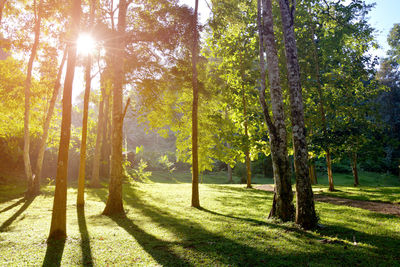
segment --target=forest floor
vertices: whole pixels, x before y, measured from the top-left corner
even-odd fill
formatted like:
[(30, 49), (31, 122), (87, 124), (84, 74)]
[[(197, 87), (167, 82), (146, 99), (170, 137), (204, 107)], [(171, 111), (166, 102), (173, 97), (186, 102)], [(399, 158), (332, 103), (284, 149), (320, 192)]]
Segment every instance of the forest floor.
[[(400, 217), (400, 204), (382, 202), (350, 199), (343, 197), (330, 196), (328, 195), (314, 192), (314, 197), (315, 201), (328, 203), (336, 205), (342, 205), (352, 207), (365, 209), (376, 212), (393, 215)], [(255, 187), (257, 189), (272, 192), (274, 191), (274, 186), (267, 184), (265, 185), (259, 185)]]
[[(205, 175), (200, 186), (200, 209), (190, 208), (191, 188), (190, 175), (181, 173), (170, 175), (156, 173), (151, 181), (144, 183), (133, 182), (124, 184), (124, 204), (126, 215), (111, 217), (101, 215), (104, 208), (108, 192), (106, 185), (99, 189), (87, 189), (85, 196), (85, 209), (76, 208), (76, 188), (73, 183), (68, 189), (67, 216), (67, 240), (58, 242), (47, 242), (53, 201), (54, 185), (42, 186), (42, 194), (34, 199), (26, 200), (21, 195), (24, 189), (22, 184), (0, 185), (0, 266), (189, 266), (400, 266), (400, 226), (399, 217), (358, 208), (316, 201), (316, 208), (322, 228), (306, 232), (293, 224), (267, 219), (273, 196), (272, 192), (247, 188), (239, 184), (221, 184), (226, 177), (224, 173)], [(332, 193), (366, 198), (366, 200), (399, 202), (400, 187), (377, 187), (372, 185), (354, 190), (344, 186), (336, 186), (340, 191)], [(320, 193), (327, 194), (325, 185), (319, 185), (314, 188)]]

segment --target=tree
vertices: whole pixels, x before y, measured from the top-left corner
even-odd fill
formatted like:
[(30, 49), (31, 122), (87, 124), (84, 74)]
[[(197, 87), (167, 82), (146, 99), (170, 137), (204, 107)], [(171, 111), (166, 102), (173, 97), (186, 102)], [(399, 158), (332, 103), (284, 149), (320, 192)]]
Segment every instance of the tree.
[[(63, 93), (61, 133), (57, 164), (57, 170), (53, 209), (49, 239), (64, 239), (66, 236), (66, 212), (67, 190), (67, 181), (68, 157), (70, 136), (71, 118), (71, 108), (72, 88), (74, 76), (76, 59), (76, 45), (72, 41), (68, 46), (68, 57), (66, 74), (64, 84), (64, 91)], [(70, 40), (76, 40), (79, 28), (81, 8), (81, 0), (73, 0), (71, 9), (70, 30)]]
[(126, 38), (125, 34), (126, 26), (126, 15), (129, 2), (124, 0), (120, 0), (119, 5), (117, 34), (113, 43), (112, 50), (113, 90), (112, 121), (112, 143), (111, 164), (109, 190), (109, 193), (105, 208), (103, 212), (104, 215), (110, 215), (119, 214), (124, 212), (122, 200), (122, 187), (123, 171), (122, 162), (123, 158), (122, 155), (123, 123), (122, 103), (123, 97), (122, 91), (124, 82), (125, 71), (124, 73), (125, 50)]
[(35, 177), (32, 172), (29, 151), (30, 153), (30, 136), (29, 127), (30, 109), (30, 105), (31, 85), (33, 64), (34, 62), (39, 44), (40, 34), (42, 15), (42, 5), (43, 1), (40, 0), (38, 7), (36, 7), (36, 1), (34, 1), (35, 24), (34, 31), (34, 35), (35, 35), (28, 64), (27, 74), (25, 82), (25, 103), (24, 126), (24, 149), (23, 153), (25, 172), (28, 184), (28, 188), (26, 194), (27, 197), (34, 195), (34, 190), (33, 185)]
[(304, 120), (302, 90), (300, 80), (300, 71), (297, 52), (296, 41), (294, 30), (294, 21), (296, 5), (295, 1), (290, 4), (288, 0), (279, 0), (286, 52), (289, 85), (292, 131), (294, 147), (294, 158), (296, 178), (296, 223), (307, 229), (311, 229), (315, 227), (318, 221), (316, 216), (312, 189), (309, 177), (308, 166), (308, 154), (306, 138), (306, 130)]
[(61, 77), (67, 55), (67, 49), (65, 49), (63, 55), (58, 71), (51, 98), (43, 127), (43, 133), (40, 141), (35, 170), (36, 176), (33, 182), (33, 186), (34, 194), (39, 194), (40, 190), (40, 182), (42, 174), (42, 169), (45, 149), (46, 147), (46, 142), (48, 137), (50, 125), (51, 120), (53, 115), (56, 102), (59, 91)]
[[(85, 61), (85, 84), (84, 105), (82, 125), (81, 145), (80, 150), (80, 160), (78, 180), (77, 205), (82, 207), (84, 204), (84, 194), (85, 180), (86, 154), (88, 118), (89, 100), (91, 86), (91, 82), (92, 76), (91, 78), (92, 58), (91, 53), (87, 53)], [(95, 13), (95, 1), (91, 0), (90, 5), (89, 32), (92, 32), (94, 23)]]
[[(291, 186), (290, 173), (290, 163), (288, 158), (287, 145), (287, 139), (283, 101), (280, 77), (278, 53), (277, 51), (273, 26), (272, 5), (271, 0), (258, 0), (258, 23), (260, 43), (260, 57), (261, 79), (260, 102), (268, 129), (270, 143), (275, 185), (273, 204), (269, 217), (276, 217), (284, 221), (291, 221), (294, 217), (294, 208), (292, 202), (293, 198), (293, 194)], [(266, 47), (266, 52), (268, 68), (268, 79), (270, 87), (270, 93), (273, 118), (271, 118), (265, 98), (265, 90), (266, 84), (264, 56), (264, 47)]]

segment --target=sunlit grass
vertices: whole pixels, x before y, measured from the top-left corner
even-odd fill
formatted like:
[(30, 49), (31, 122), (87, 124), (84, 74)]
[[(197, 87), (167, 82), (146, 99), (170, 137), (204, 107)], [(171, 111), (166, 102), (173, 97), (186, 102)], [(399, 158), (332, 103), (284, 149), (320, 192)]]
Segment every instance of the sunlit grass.
[(190, 207), (190, 193), (191, 185), (187, 183), (150, 183), (146, 184), (138, 183), (133, 186), (126, 184), (124, 188), (124, 199), (127, 216), (110, 218), (101, 215), (107, 195), (107, 189), (89, 189), (86, 195), (85, 213), (78, 213), (76, 207), (76, 188), (68, 189), (68, 237), (65, 244), (47, 244), (46, 240), (49, 230), (54, 187), (49, 187), (30, 204), (17, 198), (0, 203), (0, 211), (12, 206), (0, 214), (0, 266), (40, 265), (44, 262), (49, 265), (59, 263), (64, 266), (94, 265), (99, 266), (163, 265), (168, 266), (188, 265), (219, 266), (272, 266), (286, 265), (299, 266), (303, 265), (316, 266), (348, 265), (395, 266), (400, 261), (400, 226), (398, 217), (379, 214), (359, 209), (316, 202), (317, 211), (325, 228), (317, 231), (302, 231), (290, 223), (284, 224), (267, 219), (272, 200), (272, 193), (253, 189), (245, 189), (243, 185), (226, 185), (204, 184), (200, 185), (200, 201), (203, 208), (199, 210)]

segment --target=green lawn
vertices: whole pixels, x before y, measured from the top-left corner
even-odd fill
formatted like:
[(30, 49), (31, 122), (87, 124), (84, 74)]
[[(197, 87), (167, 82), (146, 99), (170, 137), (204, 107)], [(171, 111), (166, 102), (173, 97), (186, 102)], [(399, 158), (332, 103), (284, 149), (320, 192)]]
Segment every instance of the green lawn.
[(359, 178), (361, 184), (357, 187), (352, 186), (354, 182), (352, 174), (344, 174), (336, 173), (333, 175), (336, 192), (328, 192), (328, 178), (325, 176), (319, 176), (318, 179), (319, 184), (313, 186), (315, 192), (338, 197), (360, 200), (381, 202), (400, 203), (400, 181), (399, 177), (393, 175), (364, 172), (360, 172)]
[[(53, 266), (59, 264), (66, 266), (128, 266), (137, 265), (152, 266), (156, 265), (175, 266), (318, 266), (400, 266), (400, 218), (393, 216), (380, 214), (360, 209), (317, 202), (316, 207), (323, 228), (316, 231), (302, 231), (290, 222), (284, 224), (267, 219), (272, 200), (272, 193), (253, 189), (245, 189), (243, 185), (200, 184), (200, 199), (203, 209), (198, 210), (190, 207), (190, 193), (191, 185), (187, 183), (166, 183), (155, 182), (147, 183), (125, 184), (124, 191), (126, 217), (107, 217), (101, 215), (107, 195), (107, 189), (88, 189), (85, 210), (77, 210), (75, 203), (76, 199), (76, 188), (68, 189), (68, 239), (64, 242), (46, 244), (51, 218), (53, 185), (44, 189), (44, 193), (31, 202), (11, 197), (11, 192), (7, 201), (0, 202), (0, 266), (16, 266), (37, 265)], [(186, 177), (182, 174), (174, 179), (178, 181), (190, 181), (190, 176)], [(212, 177), (202, 177), (210, 183)]]

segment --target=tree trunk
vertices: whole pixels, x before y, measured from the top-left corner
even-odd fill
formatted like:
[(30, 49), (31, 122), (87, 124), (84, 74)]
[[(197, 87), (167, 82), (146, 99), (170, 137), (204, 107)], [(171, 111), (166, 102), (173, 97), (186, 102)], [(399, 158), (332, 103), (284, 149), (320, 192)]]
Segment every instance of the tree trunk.
[(87, 132), (88, 112), (89, 102), (91, 77), (91, 56), (87, 55), (85, 66), (85, 83), (84, 106), (83, 112), (82, 129), (81, 137), (80, 152), (80, 161), (78, 178), (77, 201), (77, 206), (84, 206), (84, 194), (85, 180), (86, 158), (87, 136)]
[(313, 194), (308, 171), (308, 152), (306, 138), (306, 130), (304, 120), (304, 112), (302, 96), (302, 90), (300, 80), (300, 71), (298, 61), (296, 42), (294, 30), (294, 21), (295, 1), (290, 7), (289, 0), (279, 0), (285, 45), (289, 85), (290, 99), (292, 130), (294, 149), (294, 156), (296, 179), (296, 198), (297, 202), (296, 215), (296, 223), (307, 229), (315, 228), (318, 220), (315, 211)]
[[(260, 99), (260, 103), (262, 107), (265, 120), (268, 127), (275, 186), (273, 204), (270, 212), (269, 217), (275, 217), (285, 221), (293, 220), (294, 216), (293, 195), (291, 184), (290, 170), (290, 166), (287, 149), (287, 143), (284, 108), (279, 73), (279, 62), (273, 27), (272, 6), (271, 0), (262, 0), (258, 0), (258, 25), (260, 45), (259, 44), (260, 54), (261, 82)], [(268, 75), (269, 79), (273, 122), (270, 117), (268, 107), (265, 100), (265, 90), (266, 84), (264, 57), (264, 44), (266, 47), (266, 51), (268, 67)]]
[(38, 9), (36, 6), (36, 1), (34, 1), (35, 22), (34, 35), (35, 35), (28, 64), (27, 76), (25, 82), (25, 101), (24, 124), (24, 144), (23, 157), (24, 161), (25, 173), (27, 180), (27, 188), (26, 197), (31, 197), (35, 194), (34, 191), (33, 182), (35, 179), (32, 173), (32, 169), (30, 159), (30, 135), (29, 131), (30, 109), (31, 84), (33, 64), (36, 56), (40, 38), (41, 16), (42, 0), (39, 3)]
[(354, 187), (357, 187), (359, 185), (359, 181), (357, 165), (357, 154), (356, 152), (352, 152), (351, 154), (352, 162), (352, 171), (354, 179)]
[(112, 127), (110, 109), (110, 103), (112, 102), (111, 89), (111, 82), (107, 82), (104, 101), (104, 125), (101, 151), (100, 172), (100, 177), (110, 177), (110, 164), (111, 146), (110, 142), (111, 138), (111, 131)]
[(104, 105), (105, 93), (106, 89), (105, 88), (106, 84), (104, 82), (102, 77), (100, 78), (101, 82), (101, 99), (99, 105), (99, 111), (97, 127), (96, 142), (93, 163), (91, 181), (91, 187), (98, 188), (100, 187), (100, 181), (99, 177), (100, 165), (101, 149), (103, 141), (103, 133), (105, 132), (104, 127), (105, 116), (104, 111)]
[[(313, 53), (315, 64), (316, 78), (318, 95), (319, 99), (319, 105), (322, 123), (323, 125), (323, 131), (326, 138), (327, 135), (327, 127), (325, 111), (324, 104), (324, 100), (323, 96), (321, 83), (320, 78), (320, 72), (319, 61), (318, 57), (317, 46), (314, 40), (315, 30), (313, 25), (312, 23), (310, 27), (311, 29), (313, 48)], [(329, 146), (325, 148), (326, 155), (327, 169), (329, 185), (330, 185), (329, 190), (334, 192), (334, 188), (331, 161), (330, 152)]]
[(228, 179), (228, 183), (232, 184), (233, 183), (232, 168), (229, 163), (228, 165), (227, 163), (227, 169)]
[(333, 191), (335, 190), (334, 187), (332, 172), (332, 168), (331, 157), (330, 150), (329, 147), (326, 151), (327, 170), (328, 172), (329, 190), (329, 191)]
[(56, 102), (59, 93), (59, 89), (61, 85), (60, 82), (62, 73), (66, 59), (67, 55), (67, 49), (65, 49), (63, 55), (58, 71), (56, 79), (53, 90), (52, 96), (50, 101), (49, 106), (43, 127), (43, 132), (39, 147), (35, 170), (36, 176), (33, 182), (34, 193), (35, 195), (40, 193), (40, 183), (42, 176), (42, 169), (44, 156), (50, 125), (51, 120), (53, 115)]
[[(66, 213), (67, 191), (67, 181), (68, 157), (70, 137), (72, 96), (72, 87), (73, 83), (76, 59), (76, 45), (70, 44), (68, 47), (68, 56), (67, 67), (64, 85), (61, 129), (61, 133), (58, 157), (57, 166), (57, 170), (53, 209), (49, 239), (62, 239), (66, 238)], [(71, 21), (71, 38), (76, 39), (78, 34), (81, 9), (81, 0), (72, 0)]]
[(112, 133), (111, 169), (110, 174), (109, 193), (105, 208), (103, 212), (104, 215), (111, 215), (124, 213), (124, 210), (122, 200), (122, 189), (123, 169), (122, 165), (123, 161), (122, 151), (123, 127), (123, 115), (122, 110), (124, 74), (124, 63), (126, 16), (128, 5), (127, 0), (120, 0), (119, 4), (118, 21), (118, 38), (115, 39), (112, 63), (113, 63), (113, 90)]
[(310, 176), (310, 180), (311, 184), (317, 184), (317, 179), (315, 163), (314, 159), (310, 159), (309, 170)]
[(192, 81), (193, 93), (192, 116), (192, 197), (191, 206), (198, 208), (200, 207), (199, 196), (199, 190), (198, 186), (199, 180), (198, 154), (198, 85), (197, 68), (198, 46), (198, 28), (197, 30), (198, 22), (198, 0), (195, 0), (195, 8), (193, 16), (192, 27), (193, 33), (192, 56)]
[[(92, 57), (90, 53), (88, 53), (85, 63), (85, 85), (84, 104), (82, 125), (82, 129), (80, 151), (80, 162), (78, 178), (77, 202), (77, 206), (84, 206), (84, 196), (85, 180), (86, 158), (87, 136), (87, 129), (89, 101), (91, 86), (91, 77)], [(90, 2), (90, 14), (89, 25), (91, 31), (94, 23), (94, 14), (95, 10), (94, 1), (92, 0)]]
[(245, 154), (246, 174), (246, 178), (247, 188), (252, 188), (251, 181), (251, 164), (249, 148), (249, 139), (248, 128), (247, 107), (247, 103), (245, 94), (244, 79), (244, 75), (242, 70), (242, 94), (243, 110), (244, 122), (245, 142)]

